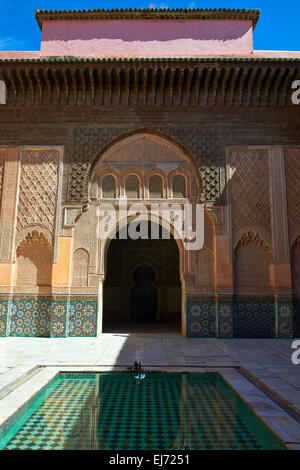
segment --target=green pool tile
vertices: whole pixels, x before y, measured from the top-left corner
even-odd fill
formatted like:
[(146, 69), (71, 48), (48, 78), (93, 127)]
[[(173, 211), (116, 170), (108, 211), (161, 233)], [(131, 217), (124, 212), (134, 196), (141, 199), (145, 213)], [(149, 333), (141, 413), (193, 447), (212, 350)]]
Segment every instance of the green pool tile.
[(230, 449), (234, 450), (247, 449), (285, 449), (284, 444), (257, 416), (222, 378), (219, 374), (212, 373), (202, 374), (156, 373), (146, 373), (144, 380), (137, 380), (134, 373), (129, 372), (123, 373), (65, 373), (58, 376), (39, 394), (34, 398), (24, 412), (20, 411), (11, 421), (11, 425), (6, 427), (0, 438), (0, 449), (44, 449), (87, 449), (132, 450)]

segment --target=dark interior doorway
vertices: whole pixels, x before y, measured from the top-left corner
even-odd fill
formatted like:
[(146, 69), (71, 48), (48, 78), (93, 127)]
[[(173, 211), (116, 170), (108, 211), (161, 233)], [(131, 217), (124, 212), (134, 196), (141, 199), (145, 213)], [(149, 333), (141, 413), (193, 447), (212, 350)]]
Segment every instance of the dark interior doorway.
[(172, 332), (181, 333), (181, 283), (179, 273), (179, 252), (177, 244), (173, 237), (159, 226), (159, 237), (155, 239), (150, 239), (151, 230), (150, 223), (148, 227), (149, 239), (134, 239), (124, 237), (124, 229), (117, 234), (117, 238), (111, 241), (107, 252), (106, 275), (103, 291), (103, 332)]
[(135, 268), (133, 275), (134, 286), (131, 290), (131, 318), (136, 321), (147, 321), (156, 320), (157, 308), (157, 293), (156, 289), (153, 285), (156, 277), (155, 272), (152, 266), (146, 264), (142, 264)]

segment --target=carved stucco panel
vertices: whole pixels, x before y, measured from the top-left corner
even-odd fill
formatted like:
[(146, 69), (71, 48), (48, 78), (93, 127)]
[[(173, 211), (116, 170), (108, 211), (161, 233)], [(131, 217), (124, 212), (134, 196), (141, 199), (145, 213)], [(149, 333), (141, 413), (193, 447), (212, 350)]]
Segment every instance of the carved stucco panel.
[(271, 233), (271, 216), (270, 193), (270, 180), (268, 150), (262, 149), (245, 149), (231, 149), (230, 153), (231, 175), (229, 182), (232, 208), (232, 226), (233, 248), (237, 245), (241, 237), (250, 229), (259, 230), (270, 246), (272, 238)]
[[(89, 194), (89, 181), (92, 168), (96, 162), (97, 157), (109, 144), (133, 131), (132, 128), (119, 128), (111, 127), (109, 128), (76, 128), (71, 132), (68, 148), (69, 164), (67, 178), (67, 193), (66, 197), (68, 202), (79, 202), (83, 204), (88, 201)], [(218, 132), (213, 130), (194, 130), (182, 128), (157, 128), (156, 130), (182, 144), (192, 156), (199, 167), (203, 183), (203, 190), (201, 196), (202, 200), (213, 202), (219, 200), (225, 183), (220, 170), (224, 156), (224, 144)]]
[(17, 218), (17, 244), (19, 244), (26, 234), (34, 229), (43, 234), (51, 245), (53, 244), (53, 238), (55, 226), (57, 205), (58, 181), (60, 154), (60, 150), (50, 149), (27, 149), (22, 151), (21, 170), (19, 189), (18, 209)]
[(285, 152), (286, 185), (287, 195), (288, 218), (289, 234), (290, 246), (291, 248), (296, 239), (300, 234), (300, 173), (300, 148), (296, 149), (286, 149)]

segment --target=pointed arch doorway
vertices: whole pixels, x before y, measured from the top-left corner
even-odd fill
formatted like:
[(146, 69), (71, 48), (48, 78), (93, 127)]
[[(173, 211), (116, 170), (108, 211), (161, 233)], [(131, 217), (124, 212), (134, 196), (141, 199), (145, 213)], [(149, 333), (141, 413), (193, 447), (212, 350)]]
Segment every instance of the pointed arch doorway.
[(103, 333), (121, 332), (180, 333), (182, 328), (182, 292), (180, 276), (180, 256), (177, 243), (173, 236), (159, 225), (159, 239), (150, 239), (150, 224), (144, 221), (148, 226), (149, 238), (133, 240), (129, 238), (123, 239), (127, 226), (122, 228), (117, 234), (117, 238), (110, 241), (106, 254), (106, 275), (103, 287), (103, 324), (102, 328)]

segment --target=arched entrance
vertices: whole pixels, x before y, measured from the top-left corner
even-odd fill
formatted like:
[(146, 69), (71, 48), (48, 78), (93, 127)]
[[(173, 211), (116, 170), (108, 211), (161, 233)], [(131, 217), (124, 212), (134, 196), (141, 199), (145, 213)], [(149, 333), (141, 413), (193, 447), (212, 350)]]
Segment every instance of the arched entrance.
[[(202, 183), (199, 167), (190, 154), (181, 144), (158, 132), (141, 130), (130, 133), (117, 139), (99, 153), (92, 166), (89, 193), (94, 209), (98, 228), (94, 232), (97, 245), (97, 259), (95, 268), (99, 279), (98, 300), (98, 335), (107, 331), (136, 331), (131, 314), (132, 308), (131, 299), (135, 288), (134, 271), (138, 265), (145, 264), (152, 266), (156, 275), (151, 288), (157, 294), (157, 306), (155, 318), (150, 324), (158, 331), (181, 331), (183, 336), (187, 336), (186, 297), (187, 284), (193, 290), (198, 280), (204, 277), (209, 284), (212, 280), (211, 269), (207, 277), (207, 269), (198, 271), (198, 258), (195, 250), (187, 251), (182, 235), (182, 226), (177, 211), (182, 211), (187, 203), (193, 206), (193, 212), (200, 199)], [(128, 219), (134, 219), (141, 208), (140, 217), (151, 215), (151, 219), (177, 236), (175, 241), (171, 236), (168, 242), (164, 239), (157, 240), (111, 240), (112, 232), (129, 223), (124, 212), (129, 211)], [(162, 249), (157, 267), (153, 262), (153, 256), (146, 256), (147, 252), (160, 252), (160, 243), (169, 243), (170, 249)], [(131, 250), (133, 254), (130, 262), (126, 260), (126, 270), (124, 266), (124, 254)], [(171, 281), (170, 270), (176, 273), (176, 281)], [(176, 255), (167, 256), (168, 251), (173, 251)], [(177, 258), (176, 270), (173, 265)], [(207, 259), (207, 252), (205, 252), (205, 264)], [(159, 205), (159, 210), (154, 209)], [(121, 275), (125, 277), (120, 280)]]
[(151, 229), (147, 221), (142, 221), (141, 224), (147, 224), (149, 238), (133, 240), (129, 237), (125, 239), (124, 234), (127, 230), (127, 226), (122, 228), (118, 233), (116, 238), (110, 241), (106, 257), (106, 275), (103, 287), (103, 332), (181, 332), (181, 301), (180, 260), (178, 247), (176, 241), (171, 234), (159, 225), (159, 239), (150, 239)]
[(145, 264), (141, 264), (134, 269), (133, 278), (134, 285), (131, 290), (130, 303), (130, 318), (135, 321), (153, 321), (157, 319), (157, 290), (154, 284), (156, 277), (155, 270), (151, 265)]

